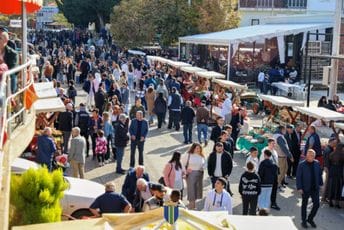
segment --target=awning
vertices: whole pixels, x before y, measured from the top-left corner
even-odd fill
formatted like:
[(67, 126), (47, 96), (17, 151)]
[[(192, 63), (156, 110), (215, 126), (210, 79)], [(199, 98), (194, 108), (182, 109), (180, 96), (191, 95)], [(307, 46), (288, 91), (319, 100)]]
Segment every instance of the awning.
[(282, 106), (286, 106), (290, 107), (297, 106), (304, 106), (304, 102), (302, 101), (298, 101), (294, 100), (284, 97), (279, 96), (265, 95), (260, 95), (259, 97), (263, 100), (271, 102), (273, 105)]
[(339, 123), (337, 121), (334, 125), (334, 127), (339, 129), (344, 130), (344, 123)]
[(243, 85), (236, 83), (232, 81), (216, 79), (215, 79), (212, 81), (222, 86), (227, 88), (231, 88), (240, 90), (244, 90), (248, 89), (247, 85)]
[(57, 93), (53, 85), (53, 82), (43, 82), (39, 83), (34, 83), (34, 87), (36, 94), (37, 95), (39, 99), (48, 98), (50, 98), (57, 97)]
[(42, 7), (43, 1), (44, 0), (2, 0), (0, 6), (0, 13), (5, 14), (10, 14), (17, 15), (22, 13), (22, 2), (25, 2), (26, 9), (27, 13), (33, 13), (37, 11)]
[(149, 61), (155, 61), (160, 62), (164, 64), (167, 64), (169, 60), (165, 58), (158, 56), (152, 56), (148, 55), (146, 56)]
[(207, 72), (207, 70), (202, 68), (190, 66), (183, 66), (185, 67), (181, 67), (181, 71), (189, 73), (193, 73), (191, 74), (198, 72)]
[(34, 103), (34, 107), (36, 114), (48, 112), (62, 112), (66, 111), (65, 106), (62, 101), (59, 97), (55, 97), (57, 98), (51, 98), (39, 99)]
[(299, 113), (304, 114), (317, 119), (321, 119), (328, 122), (331, 121), (344, 121), (344, 114), (333, 111), (322, 107), (295, 107), (295, 110), (301, 112)]
[(189, 66), (191, 67), (193, 65), (184, 62), (176, 61), (168, 60), (167, 64), (173, 67), (178, 68)]
[(251, 26), (241, 27), (233, 29), (217, 32), (181, 37), (179, 39), (179, 43), (187, 43), (207, 45), (214, 45), (227, 46), (230, 44), (245, 42), (253, 42), (259, 40), (269, 39), (275, 37), (297, 34), (302, 32), (313, 31), (321, 29), (329, 28), (333, 27), (333, 24), (325, 23), (314, 23), (308, 24), (267, 24)]
[(225, 75), (214, 71), (209, 71), (205, 72), (197, 72), (195, 73), (197, 76), (209, 79), (225, 79)]
[(128, 54), (129, 53), (133, 55), (137, 55), (144, 56), (147, 54), (143, 52), (138, 50), (128, 50)]

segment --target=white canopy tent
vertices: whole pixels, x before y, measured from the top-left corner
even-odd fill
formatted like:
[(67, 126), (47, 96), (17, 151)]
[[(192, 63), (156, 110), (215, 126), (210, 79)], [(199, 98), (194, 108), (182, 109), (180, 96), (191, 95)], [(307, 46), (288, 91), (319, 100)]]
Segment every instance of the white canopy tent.
[(34, 107), (36, 114), (50, 112), (62, 112), (66, 111), (65, 106), (62, 101), (59, 97), (54, 97), (56, 98), (49, 98), (39, 99), (34, 103)]
[(57, 97), (57, 93), (53, 85), (53, 82), (42, 82), (38, 83), (34, 83), (34, 87), (36, 94), (37, 95), (39, 99), (46, 98), (50, 98)]
[(284, 106), (290, 107), (297, 106), (304, 106), (304, 102), (302, 101), (293, 100), (285, 97), (280, 96), (264, 95), (260, 95), (260, 98), (263, 100), (271, 102), (274, 105), (283, 107)]
[(217, 72), (211, 71), (205, 71), (207, 72), (201, 71), (203, 72), (197, 72), (195, 73), (197, 76), (209, 79), (225, 79), (225, 75)]
[(247, 85), (243, 85), (236, 83), (232, 81), (227, 80), (215, 79), (212, 81), (222, 86), (227, 88), (231, 88), (241, 90), (246, 90), (248, 89)]
[(143, 52), (138, 50), (128, 50), (128, 53), (134, 55), (144, 56), (147, 54)]
[(207, 70), (202, 68), (190, 66), (184, 66), (180, 68), (181, 71), (193, 74), (197, 72), (207, 72)]
[(160, 62), (164, 64), (167, 64), (169, 60), (165, 58), (158, 56), (152, 56), (148, 55), (146, 56), (148, 60), (148, 61), (152, 62), (150, 61), (156, 62), (154, 61)]
[[(241, 27), (233, 29), (217, 32), (187, 36), (179, 38), (179, 43), (195, 44), (206, 45), (212, 45), (225, 46), (230, 47), (228, 50), (228, 57), (232, 57), (230, 48), (231, 48), (233, 44), (233, 55), (238, 48), (239, 43), (260, 41), (264, 41), (264, 39), (270, 39), (277, 36), (279, 54), (281, 63), (285, 63), (285, 45), (284, 36), (296, 34), (304, 32), (312, 31), (334, 27), (332, 23), (309, 23), (305, 24), (299, 23), (301, 24), (267, 24), (251, 26)], [(228, 66), (230, 66), (230, 58), (228, 58)], [(303, 39), (303, 43), (305, 43), (307, 39)], [(227, 75), (229, 75), (229, 67), (228, 69)]]
[(304, 114), (314, 118), (323, 120), (328, 122), (331, 121), (344, 121), (344, 114), (333, 111), (322, 107), (295, 107), (294, 109), (302, 114)]
[(190, 67), (193, 65), (184, 62), (176, 61), (168, 60), (167, 63), (169, 65), (176, 68), (187, 67), (187, 66)]

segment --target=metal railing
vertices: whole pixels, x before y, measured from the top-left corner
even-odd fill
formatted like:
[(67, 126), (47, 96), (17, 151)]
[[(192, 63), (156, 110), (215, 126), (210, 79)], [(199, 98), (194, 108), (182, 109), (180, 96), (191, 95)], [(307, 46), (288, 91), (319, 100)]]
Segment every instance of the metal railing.
[[(25, 123), (25, 113), (26, 113), (24, 92), (34, 83), (33, 79), (33, 75), (31, 73), (32, 61), (28, 60), (26, 63), (4, 72), (1, 80), (0, 91), (0, 99), (1, 103), (0, 110), (0, 150), (4, 149), (3, 148), (5, 134), (7, 131), (7, 138), (10, 138), (11, 133), (20, 125)], [(16, 91), (12, 93), (11, 84), (11, 77), (15, 77), (22, 80), (19, 85), (23, 86)], [(27, 76), (29, 77), (27, 82)]]
[(239, 0), (239, 8), (246, 8), (265, 9), (269, 9), (273, 8), (278, 9), (306, 9), (307, 7), (307, 0)]

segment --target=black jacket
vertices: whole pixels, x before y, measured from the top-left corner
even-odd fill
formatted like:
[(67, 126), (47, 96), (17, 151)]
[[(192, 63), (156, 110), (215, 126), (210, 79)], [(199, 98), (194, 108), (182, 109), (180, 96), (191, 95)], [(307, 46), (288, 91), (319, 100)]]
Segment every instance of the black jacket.
[(297, 136), (295, 131), (293, 131), (293, 132), (290, 136), (288, 133), (286, 134), (285, 135), (286, 140), (290, 151), (293, 156), (293, 157), (302, 155), (301, 154), (300, 145), (299, 145)]
[(101, 111), (103, 111), (106, 101), (106, 97), (105, 93), (101, 90), (97, 90), (99, 91), (95, 94), (95, 104), (96, 108), (97, 108)]
[[(232, 158), (230, 154), (228, 152), (224, 151), (222, 154), (221, 159), (221, 165), (222, 175), (223, 177), (227, 177), (231, 174), (233, 166)], [(208, 160), (208, 173), (210, 177), (214, 176), (214, 174), (216, 167), (216, 154), (218, 154), (214, 151), (209, 155)]]
[(243, 173), (240, 179), (239, 186), (239, 193), (243, 196), (255, 196), (255, 197), (259, 195), (261, 191), (260, 178), (255, 172), (247, 172), (247, 171)]
[(220, 137), (222, 129), (220, 126), (217, 125), (214, 127), (213, 128), (211, 132), (210, 139), (211, 140), (215, 142), (217, 142), (219, 137)]
[[(122, 193), (127, 199), (132, 205), (133, 203), (136, 190), (136, 183), (138, 178), (136, 177), (136, 173), (135, 169), (131, 169), (130, 171), (129, 169), (127, 176), (126, 174), (125, 180), (122, 187)], [(149, 182), (149, 175), (146, 173), (144, 173), (142, 178)]]
[(167, 103), (165, 99), (161, 97), (157, 97), (154, 103), (154, 113), (158, 114), (165, 113), (166, 113), (167, 109)]
[(119, 122), (116, 128), (116, 133), (114, 143), (116, 147), (123, 147), (127, 146), (127, 144), (129, 140), (128, 131), (127, 127), (121, 122)]
[(195, 111), (190, 107), (187, 106), (183, 108), (181, 112), (181, 123), (184, 124), (192, 124), (195, 116)]
[(265, 159), (260, 163), (258, 173), (260, 177), (261, 181), (261, 187), (272, 187), (275, 180), (277, 176), (278, 170), (277, 166), (275, 164), (274, 165), (270, 159)]
[(58, 117), (58, 130), (63, 131), (70, 132), (72, 130), (73, 126), (73, 113), (70, 111), (67, 111), (60, 113)]

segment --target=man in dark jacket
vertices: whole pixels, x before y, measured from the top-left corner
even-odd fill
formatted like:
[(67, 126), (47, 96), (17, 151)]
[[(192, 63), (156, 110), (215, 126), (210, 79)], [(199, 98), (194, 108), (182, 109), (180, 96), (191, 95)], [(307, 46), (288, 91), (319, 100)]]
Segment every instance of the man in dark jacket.
[(174, 128), (175, 126), (176, 131), (179, 131), (180, 127), (180, 120), (182, 101), (183, 101), (181, 95), (180, 95), (175, 87), (173, 87), (171, 93), (168, 98), (168, 104), (169, 114), (168, 129), (171, 129), (173, 124)]
[(309, 149), (313, 149), (316, 153), (316, 157), (317, 159), (321, 157), (322, 157), (321, 143), (319, 135), (316, 133), (316, 129), (315, 126), (310, 126), (309, 131), (310, 135), (307, 140), (304, 149), (305, 156), (308, 150)]
[(220, 116), (216, 118), (216, 121), (217, 125), (212, 128), (211, 134), (210, 136), (210, 140), (214, 141), (214, 145), (216, 143), (221, 134), (221, 132), (223, 129), (224, 119)]
[[(232, 171), (233, 165), (232, 159), (229, 153), (225, 151), (224, 150), (223, 143), (221, 142), (217, 142), (215, 146), (215, 151), (214, 151), (209, 155), (208, 160), (208, 174), (211, 180), (212, 186), (214, 188), (215, 183), (218, 178), (221, 177), (228, 179)], [(220, 160), (220, 163), (216, 162)]]
[(147, 181), (149, 181), (149, 177), (148, 173), (145, 172), (145, 170), (144, 166), (139, 165), (134, 169), (129, 170), (125, 178), (125, 180), (122, 187), (122, 193), (127, 199), (131, 204), (133, 204), (135, 192), (136, 190), (136, 183), (139, 178), (142, 178), (146, 180)]
[(144, 165), (144, 158), (143, 153), (144, 149), (144, 145), (148, 131), (148, 121), (143, 118), (143, 114), (142, 111), (137, 111), (136, 114), (136, 118), (132, 120), (129, 129), (129, 131), (131, 139), (131, 143), (130, 150), (131, 148), (130, 161), (130, 167), (134, 167), (135, 165), (135, 155), (136, 147), (138, 148), (139, 156), (139, 165)]
[(286, 125), (287, 131), (285, 137), (286, 140), (290, 151), (294, 159), (294, 163), (293, 161), (292, 163), (288, 157), (288, 168), (287, 175), (289, 178), (294, 177), (296, 177), (296, 173), (299, 162), (300, 157), (301, 153), (300, 147), (300, 143), (298, 139), (297, 134), (292, 125)]
[[(296, 185), (298, 190), (302, 196), (301, 214), (302, 220), (302, 227), (307, 228), (307, 222), (314, 228), (316, 228), (316, 224), (314, 222), (314, 218), (316, 214), (319, 207), (319, 194), (320, 188), (323, 184), (322, 175), (322, 171), (319, 162), (315, 160), (316, 152), (312, 149), (308, 149), (306, 155), (306, 159), (299, 164), (297, 172), (297, 176)], [(311, 197), (313, 205), (312, 209), (307, 219), (307, 213), (308, 199)]]
[(52, 131), (50, 127), (46, 127), (43, 132), (43, 135), (39, 136), (37, 142), (37, 162), (43, 165), (47, 166), (50, 172), (52, 169), (52, 163), (53, 157), (57, 149), (51, 137), (52, 133)]
[(73, 107), (71, 103), (68, 103), (66, 106), (66, 111), (59, 114), (58, 119), (58, 130), (62, 131), (63, 135), (63, 153), (67, 153), (68, 155), (68, 145), (71, 134), (71, 133), (73, 126), (73, 120), (74, 122), (73, 115)]
[(195, 113), (191, 106), (191, 101), (186, 101), (185, 106), (182, 110), (181, 113), (181, 121), (183, 125), (184, 144), (187, 144), (192, 143), (192, 128), (195, 115)]
[(104, 85), (104, 83), (100, 83), (98, 91), (95, 94), (95, 104), (96, 108), (100, 109), (99, 110), (99, 114), (102, 115), (106, 102), (106, 95)]
[(276, 165), (271, 162), (270, 158), (272, 154), (270, 150), (266, 149), (263, 154), (264, 154), (264, 160), (260, 163), (258, 173), (261, 179), (261, 193), (258, 198), (258, 205), (260, 209), (269, 209), (270, 207), (270, 200), (273, 184), (276, 179), (278, 171), (278, 169)]
[(128, 130), (125, 124), (127, 117), (124, 113), (123, 113), (119, 115), (119, 122), (116, 128), (116, 133), (114, 142), (116, 149), (116, 161), (117, 159), (116, 173), (123, 174), (126, 172), (124, 171), (126, 170), (122, 169), (122, 161), (124, 153), (125, 147), (126, 147), (129, 140), (128, 131)]
[(90, 114), (86, 111), (86, 107), (85, 104), (81, 103), (80, 104), (79, 112), (76, 113), (75, 122), (74, 120), (75, 126), (76, 126), (80, 128), (80, 135), (84, 137), (86, 141), (86, 157), (90, 156), (89, 155), (89, 129), (88, 131), (89, 127), (88, 126), (90, 122)]

